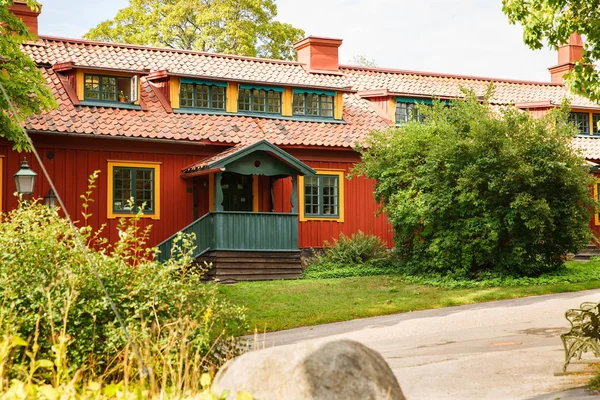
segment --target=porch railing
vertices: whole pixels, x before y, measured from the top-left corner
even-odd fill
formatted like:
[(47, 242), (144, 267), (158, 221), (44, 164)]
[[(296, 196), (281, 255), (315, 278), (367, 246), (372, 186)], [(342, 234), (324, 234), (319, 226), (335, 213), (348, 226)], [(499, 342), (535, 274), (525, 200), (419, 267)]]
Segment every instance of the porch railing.
[[(195, 233), (196, 237), (194, 245), (196, 247), (192, 256), (195, 258), (210, 250), (255, 251), (298, 251), (298, 214), (292, 213), (228, 212), (224, 210), (217, 212), (209, 212), (180, 231), (186, 233)], [(171, 255), (173, 247), (173, 242), (177, 235), (175, 234), (158, 245), (160, 252), (158, 260), (162, 262), (167, 260)]]

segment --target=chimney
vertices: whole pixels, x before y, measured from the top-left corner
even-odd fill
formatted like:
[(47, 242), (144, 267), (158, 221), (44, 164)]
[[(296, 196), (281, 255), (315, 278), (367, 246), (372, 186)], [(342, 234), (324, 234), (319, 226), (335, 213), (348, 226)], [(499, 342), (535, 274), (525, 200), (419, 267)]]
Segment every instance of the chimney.
[(339, 60), (338, 49), (342, 43), (342, 39), (327, 38), (323, 37), (310, 36), (294, 44), (297, 54), (298, 61), (306, 65), (306, 67), (310, 72), (335, 73), (339, 73)]
[(13, 13), (16, 17), (21, 19), (27, 27), (30, 33), (36, 36), (38, 35), (38, 18), (40, 11), (36, 11), (29, 8), (25, 1), (21, 1), (15, 0), (12, 5), (9, 6), (9, 11)]
[(580, 35), (577, 33), (573, 33), (569, 38), (568, 43), (559, 47), (558, 52), (558, 65), (549, 68), (551, 75), (551, 81), (554, 83), (563, 83), (563, 75), (573, 69), (575, 62), (581, 60), (583, 53), (583, 42)]

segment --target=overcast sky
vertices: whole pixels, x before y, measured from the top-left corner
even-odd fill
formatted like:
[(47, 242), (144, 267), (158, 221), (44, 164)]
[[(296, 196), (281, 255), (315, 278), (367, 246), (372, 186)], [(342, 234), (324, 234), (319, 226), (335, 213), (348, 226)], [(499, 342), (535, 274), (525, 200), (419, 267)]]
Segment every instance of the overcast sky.
[[(548, 67), (556, 64), (556, 53), (549, 49), (532, 51), (523, 44), (521, 27), (510, 25), (501, 9), (501, 0), (276, 0), (279, 21), (286, 22), (304, 30), (307, 34), (340, 38), (344, 40), (340, 50), (340, 62), (347, 62), (356, 55), (363, 55), (376, 61), (378, 66), (389, 68), (507, 78), (543, 81), (549, 81)], [(43, 6), (39, 29), (41, 34), (78, 38), (101, 21), (112, 18), (118, 10), (127, 6), (129, 0), (41, 0)]]

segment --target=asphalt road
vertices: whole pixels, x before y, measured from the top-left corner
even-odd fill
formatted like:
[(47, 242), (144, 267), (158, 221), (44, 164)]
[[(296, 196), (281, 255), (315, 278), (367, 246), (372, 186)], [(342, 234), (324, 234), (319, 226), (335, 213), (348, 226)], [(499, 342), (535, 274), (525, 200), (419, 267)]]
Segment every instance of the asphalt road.
[(569, 323), (564, 319), (564, 312), (570, 308), (576, 308), (584, 301), (600, 302), (600, 289), (587, 291), (525, 298), (370, 318), (270, 333), (258, 338), (261, 345), (267, 347), (323, 338), (342, 338), (356, 340), (380, 352), (387, 361), (397, 377), (407, 399), (458, 399), (462, 400), (505, 399), (528, 399), (542, 400), (591, 398), (585, 390), (562, 391), (583, 385), (590, 377), (554, 376), (562, 367), (564, 353), (559, 335), (568, 330)]

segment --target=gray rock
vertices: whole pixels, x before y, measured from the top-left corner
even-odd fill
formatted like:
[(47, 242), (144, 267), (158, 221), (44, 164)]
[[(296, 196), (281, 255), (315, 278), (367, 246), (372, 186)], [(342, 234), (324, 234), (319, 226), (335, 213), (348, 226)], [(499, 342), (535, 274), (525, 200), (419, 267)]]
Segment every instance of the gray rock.
[(380, 354), (358, 342), (349, 340), (306, 342), (291, 345), (275, 347), (247, 353), (226, 363), (216, 375), (212, 389), (219, 394), (226, 390), (230, 392), (229, 399), (234, 399), (239, 391), (245, 391), (254, 396), (256, 400), (335, 400), (339, 399), (350, 400), (404, 400), (405, 398), (397, 381), (389, 366)]

